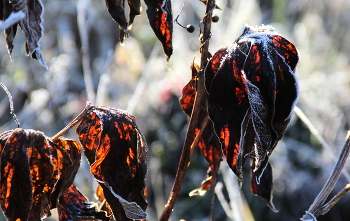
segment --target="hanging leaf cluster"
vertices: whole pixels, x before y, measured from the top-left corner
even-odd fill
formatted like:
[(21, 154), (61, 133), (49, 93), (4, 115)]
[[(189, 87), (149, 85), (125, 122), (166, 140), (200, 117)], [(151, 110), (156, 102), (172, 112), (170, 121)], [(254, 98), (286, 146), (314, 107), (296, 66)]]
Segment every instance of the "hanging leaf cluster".
[[(214, 133), (219, 140), (221, 151), (230, 167), (242, 183), (243, 177), (243, 165), (247, 158), (251, 158), (251, 190), (253, 194), (258, 195), (266, 201), (268, 206), (275, 211), (272, 201), (272, 192), (273, 180), (272, 169), (268, 159), (278, 142), (282, 137), (291, 118), (293, 109), (298, 98), (298, 84), (294, 71), (298, 61), (298, 52), (293, 44), (275, 32), (273, 27), (264, 25), (255, 28), (248, 26), (244, 29), (243, 34), (235, 41), (233, 45), (221, 48), (212, 56), (205, 70), (205, 86), (208, 94), (206, 100), (208, 113), (213, 124), (214, 132), (210, 134), (203, 134), (202, 139), (209, 141)], [(195, 94), (194, 89), (189, 90), (189, 85), (186, 85), (183, 91), (183, 96), (180, 102), (184, 110), (189, 109), (185, 104), (193, 102)]]
[[(156, 36), (161, 42), (163, 46), (164, 51), (168, 60), (173, 52), (172, 46), (173, 18), (172, 13), (171, 0), (145, 0), (145, 4), (147, 5), (147, 15), (151, 26)], [(128, 28), (130, 29), (136, 15), (141, 15), (141, 4), (140, 0), (129, 0), (127, 1), (129, 8), (129, 21), (127, 21), (125, 14), (125, 0), (105, 0), (108, 11), (114, 20), (119, 24), (120, 41), (122, 44), (128, 36)]]
[[(98, 107), (92, 106), (83, 117), (81, 122), (77, 129), (80, 143), (74, 140), (61, 137), (52, 139), (41, 132), (30, 129), (17, 128), (0, 134), (0, 205), (8, 221), (24, 220), (39, 220), (51, 216), (50, 210), (57, 208), (60, 221), (65, 221), (78, 219), (99, 220), (139, 220), (147, 217), (146, 211), (147, 203), (144, 198), (145, 180), (147, 169), (147, 146), (143, 136), (136, 126), (134, 117), (124, 111), (106, 107)], [(97, 204), (91, 202), (72, 184), (81, 162), (82, 149), (91, 166), (91, 172), (104, 191), (99, 194), (105, 197), (107, 205), (111, 210), (102, 211), (97, 209)]]
[(20, 13), (24, 15), (19, 19), (15, 19), (20, 21), (10, 22), (14, 23), (8, 27), (4, 30), (7, 49), (10, 56), (11, 56), (14, 45), (14, 41), (17, 31), (18, 25), (22, 30), (26, 38), (25, 44), (26, 54), (27, 56), (31, 56), (32, 58), (38, 60), (44, 68), (48, 68), (45, 60), (40, 49), (40, 45), (39, 43), (43, 35), (43, 29), (42, 25), (43, 19), (42, 17), (44, 8), (41, 0), (32, 0), (28, 1), (24, 0), (14, 0), (10, 1), (6, 0), (2, 0), (0, 3), (0, 20), (2, 21), (11, 20), (15, 14)]

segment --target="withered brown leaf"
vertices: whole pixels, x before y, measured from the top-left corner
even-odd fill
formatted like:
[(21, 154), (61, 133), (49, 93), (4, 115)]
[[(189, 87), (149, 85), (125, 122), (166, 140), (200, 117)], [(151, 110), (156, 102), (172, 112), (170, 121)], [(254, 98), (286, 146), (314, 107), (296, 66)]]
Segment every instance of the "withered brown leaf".
[(9, 54), (11, 55), (13, 47), (13, 41), (15, 37), (18, 23), (25, 35), (26, 39), (25, 43), (26, 53), (27, 56), (31, 56), (32, 58), (37, 60), (47, 69), (48, 67), (40, 49), (40, 45), (39, 43), (43, 35), (42, 31), (43, 31), (42, 25), (43, 19), (42, 17), (44, 8), (41, 0), (13, 0), (11, 1), (3, 1), (4, 11), (3, 10), (2, 20), (6, 19), (12, 12), (20, 12), (24, 13), (24, 17), (18, 22), (14, 24), (5, 30), (5, 38)]
[(171, 0), (144, 0), (147, 6), (147, 10), (146, 10), (149, 22), (152, 28), (158, 39), (159, 39), (163, 46), (164, 51), (168, 60), (172, 54), (173, 50), (172, 45), (173, 20), (172, 11)]
[[(190, 192), (189, 196), (198, 195), (203, 195), (206, 191), (210, 189), (217, 176), (221, 159), (220, 143), (217, 136), (215, 134), (213, 126), (213, 122), (209, 121), (204, 129), (204, 130), (198, 143), (198, 146), (202, 154), (205, 158), (209, 164), (209, 168), (207, 174), (207, 178), (202, 182), (201, 187)], [(191, 116), (192, 111), (194, 103), (196, 92), (197, 76), (199, 72), (199, 68), (197, 64), (193, 63), (191, 67), (192, 71), (192, 78), (188, 84), (184, 87), (182, 92), (183, 94), (179, 101), (182, 108), (186, 115)], [(201, 129), (202, 123), (204, 119), (208, 114), (204, 103), (200, 111), (200, 117), (196, 129), (195, 134), (197, 135)], [(206, 100), (206, 93), (205, 98)]]
[(68, 189), (68, 190), (63, 193), (60, 198), (60, 203), (58, 209), (59, 221), (82, 220), (96, 220), (109, 221), (110, 219), (105, 212), (97, 211), (97, 205), (89, 201), (78, 189), (73, 183)]
[(291, 118), (292, 112), (298, 98), (298, 83), (294, 71), (296, 65), (298, 61), (298, 52), (293, 44), (275, 32), (273, 27), (263, 25), (255, 28), (247, 26), (241, 35), (232, 46), (224, 47), (218, 50), (209, 61), (205, 71), (206, 80), (205, 84), (208, 94), (208, 105), (209, 115), (214, 124), (215, 132), (219, 136), (223, 153), (230, 167), (236, 174), (242, 183), (243, 177), (242, 167), (246, 157), (253, 157), (254, 161), (252, 177), (253, 193), (262, 196), (273, 210), (271, 195), (272, 191), (272, 172), (269, 168), (268, 159), (278, 142), (282, 137)]
[(128, 0), (128, 4), (130, 9), (129, 16), (129, 23), (127, 20), (125, 14), (125, 0), (105, 0), (105, 1), (108, 11), (114, 20), (115, 21), (119, 24), (119, 28), (120, 42), (123, 43), (124, 41), (128, 36), (128, 26), (132, 25), (133, 22), (136, 15), (140, 15), (141, 11), (141, 4), (140, 0)]
[(143, 136), (136, 126), (134, 117), (122, 110), (106, 107), (95, 107), (93, 106), (78, 126), (76, 131), (90, 165), (90, 171), (101, 186), (105, 197), (113, 212), (114, 217), (118, 220), (143, 219), (148, 215), (144, 211), (147, 205), (143, 195), (143, 191), (145, 187), (145, 177), (147, 170), (147, 147)]
[[(30, 219), (35, 220), (41, 217), (50, 215), (48, 204), (43, 203), (44, 196), (47, 192), (47, 184), (53, 175), (54, 168), (51, 156), (54, 144), (41, 132), (32, 130), (26, 130), (19, 128), (14, 130), (3, 133), (0, 137), (6, 139), (6, 143), (3, 147), (0, 162), (0, 203), (3, 211), (8, 220), (26, 220)], [(17, 202), (21, 200), (20, 204)]]

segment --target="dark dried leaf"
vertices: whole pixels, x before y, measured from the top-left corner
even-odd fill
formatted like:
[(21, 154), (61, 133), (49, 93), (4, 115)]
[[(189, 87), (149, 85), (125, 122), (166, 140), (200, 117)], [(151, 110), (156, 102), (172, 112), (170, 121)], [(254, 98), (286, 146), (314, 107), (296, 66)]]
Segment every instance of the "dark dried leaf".
[(272, 138), (270, 147), (266, 150), (269, 155), (282, 137), (291, 117), (293, 109), (298, 98), (298, 84), (294, 72), (293, 72), (299, 59), (297, 50), (293, 44), (284, 38), (277, 34), (271, 26), (262, 26), (255, 28), (247, 26), (242, 35), (236, 40), (239, 50), (244, 51), (247, 56), (244, 68), (247, 77), (254, 85), (258, 87), (263, 98), (268, 105), (269, 113), (271, 120), (271, 125), (274, 132), (271, 134)]
[[(190, 196), (195, 195), (202, 195), (211, 188), (213, 182), (216, 178), (220, 163), (221, 159), (220, 143), (217, 136), (215, 134), (212, 122), (210, 120), (206, 126), (198, 143), (198, 146), (201, 152), (210, 165), (208, 170), (207, 177), (202, 183), (201, 188), (194, 190), (190, 193)], [(197, 76), (199, 72), (199, 67), (194, 62), (191, 67), (192, 71), (192, 78), (188, 84), (183, 88), (183, 95), (180, 101), (181, 108), (190, 118), (193, 107), (196, 93)], [(195, 134), (198, 134), (202, 123), (204, 119), (208, 114), (205, 106), (202, 106), (198, 123)]]
[(255, 172), (251, 171), (251, 184), (250, 188), (252, 193), (264, 199), (267, 204), (274, 212), (278, 212), (274, 205), (272, 201), (273, 197), (272, 195), (273, 183), (273, 175), (271, 166), (266, 159), (266, 163), (264, 167), (263, 172), (261, 176), (256, 174)]
[[(11, 135), (7, 132), (0, 136), (2, 138), (7, 139), (6, 143), (2, 151), (0, 165), (0, 194), (1, 198), (0, 203), (4, 213), (8, 220), (27, 220), (28, 218), (32, 220), (40, 220), (40, 217), (49, 216), (50, 214), (49, 208), (45, 197), (47, 192), (47, 184), (52, 178), (54, 170), (53, 162), (51, 156), (53, 151), (54, 145), (43, 133), (32, 130), (24, 130), (19, 128), (12, 131)], [(17, 203), (20, 199), (21, 204)]]
[[(13, 44), (14, 39), (16, 35), (17, 29), (17, 22), (24, 17), (24, 13), (22, 12), (20, 12), (12, 13), (12, 3), (11, 3), (8, 1), (2, 1), (3, 6), (3, 10), (0, 10), (3, 14), (0, 17), (1, 20), (3, 20), (6, 26), (7, 27), (0, 28), (0, 30), (5, 29), (4, 34), (5, 32), (5, 39), (8, 52), (11, 57), (12, 50), (14, 45)], [(21, 15), (21, 16), (14, 20), (12, 19), (14, 15)], [(10, 22), (12, 24), (10, 25), (6, 25), (6, 22)]]
[(213, 56), (209, 62), (205, 70), (206, 86), (208, 93), (208, 107), (209, 115), (214, 124), (215, 131), (220, 139), (222, 151), (230, 167), (236, 174), (242, 181), (241, 160), (241, 148), (240, 144), (242, 135), (241, 130), (241, 126), (244, 119), (249, 108), (249, 104), (245, 79), (242, 74), (242, 70), (244, 63), (244, 57), (241, 52), (233, 47), (226, 47), (218, 50)]
[(168, 60), (172, 54), (173, 51), (172, 44), (173, 20), (171, 2), (171, 0), (144, 0), (147, 6), (147, 10), (146, 10), (149, 22), (152, 28), (158, 39), (159, 39), (163, 46), (164, 51)]
[(99, 212), (96, 210), (97, 205), (91, 202), (72, 184), (64, 193), (60, 198), (60, 204), (58, 208), (59, 220), (60, 221), (83, 220), (97, 220), (108, 221), (111, 219), (103, 212)]
[(25, 14), (24, 18), (20, 20), (19, 24), (21, 28), (25, 35), (26, 39), (25, 45), (27, 56), (31, 56), (34, 59), (38, 60), (46, 69), (48, 68), (41, 52), (39, 43), (43, 35), (42, 30), (43, 30), (42, 25), (43, 18), (42, 17), (44, 9), (43, 5), (41, 0), (31, 0), (27, 1), (23, 0), (12, 0), (12, 6), (13, 12), (21, 11)]
[(147, 205), (143, 195), (143, 190), (145, 187), (145, 177), (147, 169), (147, 147), (143, 136), (139, 131), (135, 123), (134, 117), (124, 111), (107, 107), (91, 107), (87, 116), (80, 124), (77, 128), (77, 133), (81, 142), (91, 167), (90, 171), (100, 184), (103, 189), (104, 195), (114, 214), (117, 220), (141, 219), (146, 218), (147, 213), (143, 212), (146, 209)]
[(64, 138), (60, 138), (54, 142), (57, 146), (56, 151), (57, 149), (57, 154), (59, 165), (60, 176), (50, 197), (51, 203), (51, 208), (56, 208), (59, 203), (59, 198), (72, 184), (81, 162), (81, 156), (82, 148), (78, 142), (70, 139)]
[(129, 26), (132, 25), (135, 17), (136, 16), (141, 14), (141, 1), (139, 0), (128, 0), (128, 4), (130, 9), (129, 18)]

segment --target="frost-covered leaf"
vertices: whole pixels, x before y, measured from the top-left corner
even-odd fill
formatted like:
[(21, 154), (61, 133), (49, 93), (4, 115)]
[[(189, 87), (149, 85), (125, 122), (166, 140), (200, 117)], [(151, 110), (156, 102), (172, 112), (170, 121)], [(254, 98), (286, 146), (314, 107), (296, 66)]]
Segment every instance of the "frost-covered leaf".
[[(209, 61), (205, 71), (206, 80), (205, 84), (208, 95), (208, 107), (209, 115), (214, 124), (215, 131), (220, 139), (222, 151), (229, 165), (242, 182), (242, 167), (247, 157), (254, 158), (253, 173), (256, 184), (252, 190), (258, 195), (265, 194), (263, 197), (273, 210), (272, 201), (266, 196), (270, 194), (270, 185), (267, 180), (272, 180), (272, 171), (270, 176), (268, 158), (283, 135), (292, 115), (292, 111), (298, 98), (298, 85), (294, 70), (298, 61), (298, 52), (293, 44), (276, 33), (272, 27), (263, 25), (255, 28), (247, 26), (240, 37), (230, 46), (224, 47), (218, 50)], [(266, 184), (261, 187), (260, 179)]]
[(32, 58), (37, 60), (47, 69), (46, 61), (45, 60), (40, 49), (40, 45), (39, 43), (43, 35), (42, 31), (43, 31), (42, 25), (43, 19), (42, 17), (44, 9), (43, 5), (41, 0), (14, 0), (10, 1), (3, 1), (3, 5), (5, 10), (2, 16), (5, 17), (9, 16), (11, 12), (20, 12), (24, 13), (24, 17), (10, 27), (5, 30), (5, 37), (8, 50), (9, 54), (11, 55), (13, 47), (13, 41), (16, 34), (17, 24), (20, 26), (26, 38), (25, 44), (26, 54), (27, 56), (31, 56)]

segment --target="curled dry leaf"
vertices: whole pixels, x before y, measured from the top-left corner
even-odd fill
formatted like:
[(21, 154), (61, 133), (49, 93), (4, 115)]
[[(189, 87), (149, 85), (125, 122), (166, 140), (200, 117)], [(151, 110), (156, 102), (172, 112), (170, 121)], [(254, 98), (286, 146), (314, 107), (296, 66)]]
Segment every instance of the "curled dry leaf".
[[(190, 192), (190, 196), (197, 195), (203, 195), (206, 191), (210, 189), (217, 176), (221, 159), (220, 143), (217, 137), (214, 132), (213, 124), (210, 120), (204, 129), (204, 130), (198, 143), (198, 146), (201, 152), (209, 164), (209, 168), (207, 174), (207, 178), (202, 182), (201, 187)], [(185, 114), (191, 117), (191, 115), (194, 103), (196, 92), (197, 76), (199, 72), (199, 68), (197, 64), (193, 63), (191, 68), (192, 70), (192, 78), (188, 84), (184, 87), (182, 91), (183, 95), (179, 102)], [(208, 114), (205, 106), (202, 106), (200, 113), (200, 118), (196, 127), (196, 135), (198, 134), (202, 123), (204, 119)]]
[[(18, 128), (18, 129), (7, 131), (0, 135), (0, 149), (1, 153), (0, 164), (0, 201), (1, 207), (6, 217), (9, 221), (14, 220), (37, 220), (51, 215), (50, 210), (60, 204), (59, 197), (66, 191), (73, 181), (80, 164), (81, 154), (81, 148), (78, 142), (68, 139), (61, 138), (54, 143), (46, 136), (42, 132), (29, 129)], [(20, 199), (21, 203), (17, 203)]]
[[(99, 183), (103, 191), (103, 195), (108, 203), (116, 220), (145, 219), (148, 215), (143, 211), (147, 208), (147, 203), (144, 198), (145, 178), (147, 170), (147, 147), (143, 136), (138, 129), (135, 123), (135, 118), (126, 112), (122, 110), (105, 107), (96, 107), (92, 106), (89, 110), (88, 114), (83, 119), (77, 128), (76, 132), (84, 149), (84, 151), (90, 165), (90, 171)], [(100, 192), (100, 198), (102, 197)]]
[(147, 6), (147, 10), (146, 10), (149, 22), (155, 34), (162, 44), (165, 53), (168, 60), (173, 53), (172, 43), (173, 21), (171, 2), (171, 0), (144, 0)]
[(34, 59), (38, 60), (45, 68), (48, 68), (41, 52), (39, 43), (43, 35), (42, 30), (43, 30), (42, 25), (43, 19), (42, 17), (44, 8), (41, 0), (15, 0), (11, 1), (2, 1), (3, 10), (1, 20), (6, 20), (12, 12), (20, 12), (24, 13), (24, 17), (18, 22), (14, 24), (5, 30), (5, 38), (8, 51), (11, 56), (13, 46), (13, 42), (16, 35), (17, 29), (17, 25), (19, 25), (24, 33), (26, 38), (25, 45), (26, 51), (26, 55), (29, 56), (29, 55)]
[(73, 183), (64, 193), (60, 198), (60, 203), (58, 209), (59, 221), (82, 220), (96, 220), (109, 221), (110, 217), (106, 216), (105, 212), (96, 210), (97, 204), (91, 203), (78, 189)]
[(220, 139), (222, 150), (230, 167), (242, 182), (243, 177), (242, 166), (247, 156), (254, 158), (252, 177), (252, 191), (267, 201), (269, 206), (274, 209), (270, 192), (272, 192), (272, 171), (268, 162), (268, 158), (283, 135), (292, 115), (292, 111), (298, 98), (298, 85), (294, 70), (298, 61), (298, 52), (293, 44), (275, 32), (272, 27), (263, 25), (255, 28), (247, 26), (242, 34), (233, 45), (221, 48), (213, 56), (206, 67), (205, 74), (206, 80), (205, 84), (208, 94), (208, 107), (209, 115), (214, 124), (215, 132)]
[(128, 36), (128, 26), (131, 26), (133, 22), (136, 15), (140, 15), (141, 11), (141, 4), (140, 0), (129, 0), (127, 1), (130, 9), (129, 16), (129, 23), (127, 20), (125, 14), (125, 0), (105, 0), (105, 1), (108, 11), (114, 20), (115, 21), (119, 24), (120, 38), (120, 42), (123, 43), (124, 41)]

